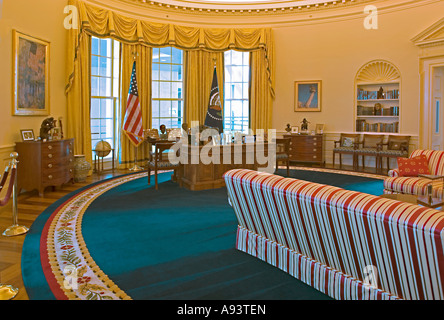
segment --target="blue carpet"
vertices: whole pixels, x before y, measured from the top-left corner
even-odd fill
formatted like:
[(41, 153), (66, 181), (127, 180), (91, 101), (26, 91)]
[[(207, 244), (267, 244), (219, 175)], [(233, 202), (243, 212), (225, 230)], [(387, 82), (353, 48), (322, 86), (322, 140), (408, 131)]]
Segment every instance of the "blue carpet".
[[(92, 203), (83, 217), (82, 232), (90, 254), (100, 268), (124, 291), (135, 300), (150, 299), (185, 299), (189, 300), (212, 299), (321, 300), (330, 298), (268, 264), (235, 249), (237, 221), (232, 209), (228, 204), (226, 188), (198, 191), (189, 191), (170, 181), (170, 172), (160, 175), (158, 191), (147, 185), (146, 179), (138, 179), (109, 190)], [(30, 299), (51, 299), (51, 295), (41, 277), (43, 273), (37, 267), (39, 232), (50, 214), (56, 206), (57, 202), (42, 213), (31, 228), (32, 232), (26, 237), (23, 252), (27, 256), (22, 262), (22, 273)], [(291, 176), (297, 178), (377, 195), (382, 193), (382, 180), (338, 174), (299, 170), (291, 170)]]

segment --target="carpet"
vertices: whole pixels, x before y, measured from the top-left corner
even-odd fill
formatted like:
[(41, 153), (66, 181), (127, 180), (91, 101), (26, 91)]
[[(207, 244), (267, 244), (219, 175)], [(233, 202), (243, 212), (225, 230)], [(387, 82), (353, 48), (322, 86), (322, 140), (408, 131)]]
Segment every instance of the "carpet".
[[(170, 181), (170, 172), (159, 175), (159, 191), (147, 185), (146, 172), (121, 176), (92, 184), (62, 198), (46, 209), (34, 222), (24, 241), (22, 257), (22, 276), (30, 300), (76, 299), (85, 300), (200, 300), (322, 300), (330, 298), (278, 269), (235, 249), (237, 221), (228, 201), (225, 188), (200, 191), (189, 191)], [(291, 177), (373, 194), (382, 194), (382, 178), (306, 170), (291, 170)], [(279, 170), (277, 174), (284, 174), (285, 170)]]

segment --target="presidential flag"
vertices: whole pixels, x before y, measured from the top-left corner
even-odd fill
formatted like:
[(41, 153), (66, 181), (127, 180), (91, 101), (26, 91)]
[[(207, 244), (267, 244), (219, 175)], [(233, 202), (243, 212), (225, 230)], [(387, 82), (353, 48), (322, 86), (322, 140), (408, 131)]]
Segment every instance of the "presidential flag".
[(143, 142), (143, 136), (142, 115), (139, 101), (137, 81), (136, 74), (136, 62), (134, 62), (133, 67), (130, 86), (129, 90), (126, 110), (123, 127), (122, 129), (127, 136), (133, 144), (136, 147)]
[(223, 117), (218, 84), (216, 67), (214, 67), (213, 79), (212, 84), (209, 101), (208, 110), (206, 116), (205, 122), (205, 126), (209, 127), (218, 128), (220, 133), (224, 132), (223, 131)]

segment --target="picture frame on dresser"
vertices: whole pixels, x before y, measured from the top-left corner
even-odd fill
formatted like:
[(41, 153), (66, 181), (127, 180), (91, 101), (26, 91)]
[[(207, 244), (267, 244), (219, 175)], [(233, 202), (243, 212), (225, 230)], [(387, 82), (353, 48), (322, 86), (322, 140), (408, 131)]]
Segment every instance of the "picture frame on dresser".
[(17, 116), (44, 116), (49, 115), (50, 110), (49, 88), (50, 42), (13, 30), (13, 61), (12, 65), (13, 69), (12, 111), (12, 115)]
[(22, 141), (34, 141), (35, 139), (34, 133), (33, 129), (22, 129), (21, 132)]
[(316, 124), (315, 133), (318, 134), (323, 134), (324, 130), (324, 124)]
[(299, 126), (292, 126), (291, 129), (291, 134), (299, 134)]
[(322, 80), (316, 80), (314, 81), (295, 81), (294, 88), (295, 92), (294, 103), (294, 112), (320, 112), (322, 104)]

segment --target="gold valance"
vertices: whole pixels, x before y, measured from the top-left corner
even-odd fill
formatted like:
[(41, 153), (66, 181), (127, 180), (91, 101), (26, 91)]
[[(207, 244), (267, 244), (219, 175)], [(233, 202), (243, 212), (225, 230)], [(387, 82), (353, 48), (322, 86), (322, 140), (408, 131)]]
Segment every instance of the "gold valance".
[[(97, 7), (80, 0), (69, 0), (70, 4), (77, 7), (79, 16), (79, 29), (71, 31), (72, 40), (78, 43), (83, 33), (99, 37), (109, 37), (126, 44), (138, 44), (152, 47), (171, 46), (186, 50), (224, 51), (234, 49), (244, 51), (250, 51), (263, 50), (265, 59), (264, 64), (266, 68), (270, 93), (274, 98), (273, 59), (273, 47), (272, 30), (268, 28), (229, 28), (205, 28), (184, 26), (172, 24), (162, 24), (133, 18), (114, 11)], [(74, 68), (74, 62), (78, 55), (78, 44), (72, 48), (68, 62), (69, 67), (66, 91), (70, 91)]]

